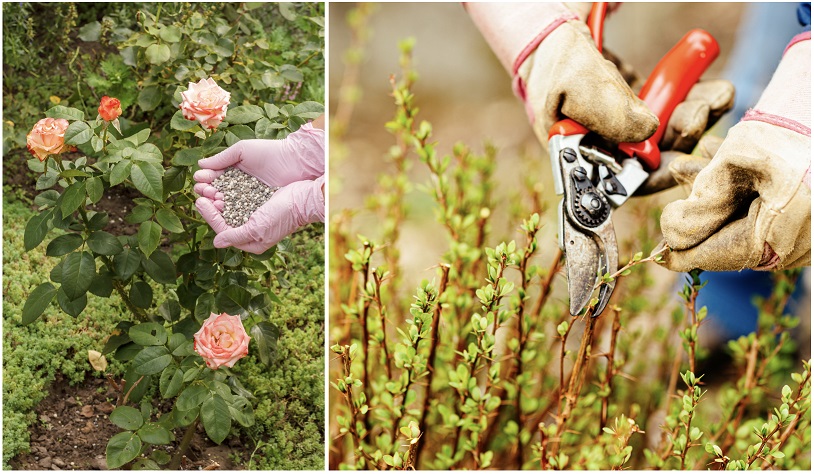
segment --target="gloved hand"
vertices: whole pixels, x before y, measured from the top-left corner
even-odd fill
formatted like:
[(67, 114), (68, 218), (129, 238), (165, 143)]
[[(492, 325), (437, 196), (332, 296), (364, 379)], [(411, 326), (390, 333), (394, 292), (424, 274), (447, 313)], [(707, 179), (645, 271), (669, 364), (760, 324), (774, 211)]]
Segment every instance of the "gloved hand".
[(666, 244), (671, 250), (664, 255), (665, 266), (674, 271), (687, 271), (695, 268), (718, 271), (745, 269), (770, 270), (809, 265), (811, 244), (810, 140), (810, 32), (797, 37), (788, 48), (772, 79), (754, 109), (747, 112), (742, 121), (730, 129), (725, 139), (705, 138), (699, 146), (700, 156), (685, 156), (677, 158), (669, 166), (678, 181), (693, 188), (688, 199), (676, 201), (665, 207), (660, 221)]
[(246, 224), (234, 229), (227, 224), (212, 199), (201, 197), (196, 202), (196, 206), (206, 221), (217, 234), (214, 240), (214, 247), (221, 248), (232, 246), (254, 254), (261, 254), (303, 225), (315, 222), (324, 222), (325, 206), (323, 190), (324, 175), (314, 180), (295, 181), (277, 190), (269, 200), (252, 214)]
[(636, 97), (613, 63), (605, 60), (594, 44), (585, 21), (590, 4), (565, 5), (560, 3), (469, 3), (467, 9), (474, 22), (501, 62), (511, 75), (515, 92), (524, 102), (535, 132), (542, 144), (547, 142), (549, 128), (564, 116), (572, 119), (613, 142), (631, 142), (642, 141), (654, 133), (658, 125), (658, 120), (641, 100)]
[[(220, 248), (231, 246), (256, 254), (262, 253), (301, 226), (311, 222), (324, 221), (324, 197), (323, 190), (325, 162), (323, 130), (315, 128), (310, 123), (302, 126), (299, 130), (280, 140), (242, 140), (214, 156), (199, 160), (200, 170), (194, 174), (195, 185), (193, 190), (201, 196), (195, 203), (204, 218), (217, 234), (213, 244)], [(224, 209), (223, 194), (210, 184), (227, 169), (233, 166), (251, 175), (270, 186), (279, 188), (268, 202), (254, 212), (247, 223), (237, 228), (229, 227), (220, 213)]]
[[(549, 127), (564, 117), (573, 119), (612, 143), (643, 141), (654, 133), (658, 125), (658, 119), (634, 93), (628, 83), (638, 79), (634, 70), (605, 49), (601, 54), (596, 47), (585, 22), (590, 11), (592, 3), (549, 3), (541, 4), (474, 3), (466, 5), (468, 12), (504, 66), (512, 74), (515, 93), (524, 101), (537, 138), (547, 147)], [(697, 83), (686, 98), (674, 111), (660, 145), (661, 150), (691, 151), (703, 133), (731, 108), (734, 100), (734, 89), (728, 81), (710, 80)], [(675, 181), (667, 170), (667, 166), (661, 166), (636, 194), (649, 194), (675, 185)], [(668, 163), (675, 155), (665, 154), (661, 160)]]
[(210, 184), (228, 168), (233, 166), (257, 178), (268, 186), (281, 187), (297, 181), (312, 180), (324, 174), (325, 170), (324, 141), (324, 131), (314, 128), (310, 123), (302, 126), (299, 130), (280, 140), (267, 140), (257, 139), (240, 141), (223, 151), (211, 157), (199, 160), (200, 169), (192, 176), (197, 183), (193, 190), (200, 195), (212, 199), (222, 209), (222, 195), (218, 195), (217, 190)]

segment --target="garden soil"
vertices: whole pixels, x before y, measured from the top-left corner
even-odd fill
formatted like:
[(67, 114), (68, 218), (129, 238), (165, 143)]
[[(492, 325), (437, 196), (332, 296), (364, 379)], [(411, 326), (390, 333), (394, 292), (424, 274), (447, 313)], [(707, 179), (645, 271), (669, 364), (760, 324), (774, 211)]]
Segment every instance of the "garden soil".
[[(51, 385), (48, 396), (35, 409), (37, 420), (30, 428), (30, 452), (22, 454), (11, 460), (10, 465), (16, 470), (107, 470), (104, 453), (107, 441), (121, 430), (109, 421), (108, 416), (112, 411), (118, 392), (113, 389), (107, 380), (96, 378), (88, 378), (82, 383), (71, 387), (64, 376), (59, 375)], [(180, 467), (184, 470), (235, 470), (243, 467), (233, 463), (229, 456), (234, 448), (226, 444), (219, 446), (208, 440), (200, 426)], [(181, 434), (176, 433), (176, 442), (166, 447), (168, 454), (172, 455), (180, 442)], [(232, 444), (241, 445), (241, 439), (230, 438)]]

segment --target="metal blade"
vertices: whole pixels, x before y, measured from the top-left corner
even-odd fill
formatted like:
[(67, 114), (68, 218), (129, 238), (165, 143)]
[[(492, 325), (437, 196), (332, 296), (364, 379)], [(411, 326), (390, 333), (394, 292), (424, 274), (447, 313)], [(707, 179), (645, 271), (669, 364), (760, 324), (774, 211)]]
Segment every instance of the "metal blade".
[(568, 219), (564, 219), (562, 225), (564, 250), (566, 257), (566, 267), (570, 304), (570, 313), (575, 316), (587, 305), (593, 292), (596, 276), (596, 271), (602, 260), (599, 247), (594, 239), (572, 226)]
[[(594, 238), (599, 241), (601, 248), (600, 255), (599, 270), (603, 275), (607, 273), (611, 275), (615, 274), (618, 270), (618, 250), (615, 232), (612, 221), (608, 220), (607, 222), (598, 228)], [(607, 305), (615, 287), (616, 279), (612, 281), (601, 285), (599, 289), (598, 303), (594, 311), (593, 316), (595, 317), (601, 314)]]

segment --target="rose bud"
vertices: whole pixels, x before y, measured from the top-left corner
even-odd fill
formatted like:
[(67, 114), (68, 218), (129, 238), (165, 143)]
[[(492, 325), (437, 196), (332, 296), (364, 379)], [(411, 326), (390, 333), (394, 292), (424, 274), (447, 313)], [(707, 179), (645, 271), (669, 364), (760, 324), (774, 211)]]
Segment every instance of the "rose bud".
[(102, 119), (109, 122), (118, 118), (122, 113), (121, 104), (119, 99), (103, 96), (99, 107), (98, 112)]

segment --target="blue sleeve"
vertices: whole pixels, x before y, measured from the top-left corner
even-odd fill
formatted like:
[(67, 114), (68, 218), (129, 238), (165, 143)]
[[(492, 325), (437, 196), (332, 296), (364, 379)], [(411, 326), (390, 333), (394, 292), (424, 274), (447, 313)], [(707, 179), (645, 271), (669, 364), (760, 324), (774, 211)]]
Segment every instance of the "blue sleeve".
[(811, 2), (808, 3), (802, 3), (798, 6), (797, 13), (798, 19), (800, 23), (804, 28), (803, 31), (811, 31)]

